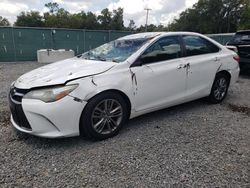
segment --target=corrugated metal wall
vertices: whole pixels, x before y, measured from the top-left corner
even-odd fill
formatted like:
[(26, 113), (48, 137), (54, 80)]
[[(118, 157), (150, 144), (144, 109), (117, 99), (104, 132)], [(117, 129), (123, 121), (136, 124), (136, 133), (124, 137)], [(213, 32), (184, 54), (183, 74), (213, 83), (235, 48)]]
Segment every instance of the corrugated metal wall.
[(10, 28), (1, 28), (0, 35), (0, 61), (10, 61), (14, 59), (15, 55), (15, 49), (14, 45), (12, 29)]
[(73, 49), (76, 55), (84, 52), (88, 50), (96, 47), (102, 44), (126, 35), (131, 34), (131, 32), (111, 31), (101, 31), (81, 30), (42, 28), (34, 28), (12, 27), (0, 27), (0, 62), (28, 61), (37, 61), (37, 50), (42, 49)]
[[(36, 28), (14, 27), (0, 27), (0, 62), (28, 61), (37, 61), (37, 50), (42, 49), (73, 49), (76, 55), (96, 47), (104, 43), (114, 40), (118, 38), (126, 35), (131, 34), (131, 32), (115, 31), (104, 31), (82, 30), (64, 29), (42, 28)], [(224, 45), (230, 40), (233, 34), (214, 34), (208, 35), (210, 37)]]

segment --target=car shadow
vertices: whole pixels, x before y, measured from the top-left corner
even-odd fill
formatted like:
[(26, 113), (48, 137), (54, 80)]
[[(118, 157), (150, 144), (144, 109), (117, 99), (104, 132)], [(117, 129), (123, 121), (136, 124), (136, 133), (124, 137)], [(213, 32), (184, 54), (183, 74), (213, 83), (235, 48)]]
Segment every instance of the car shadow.
[(250, 79), (250, 69), (246, 70), (241, 70), (240, 73), (240, 77)]
[[(212, 105), (209, 103), (203, 98), (204, 99), (200, 99), (182, 104), (175, 106), (152, 112), (145, 114), (130, 120), (129, 121), (126, 126), (126, 129), (123, 129), (122, 132), (130, 131), (130, 130), (136, 128), (137, 129), (141, 127), (145, 126), (146, 123), (150, 122), (154, 122), (155, 120), (160, 121), (169, 117), (174, 116), (179, 116), (183, 118), (188, 115), (188, 113), (191, 109), (194, 110), (204, 108), (204, 105)], [(157, 127), (159, 125), (155, 125), (157, 129)]]

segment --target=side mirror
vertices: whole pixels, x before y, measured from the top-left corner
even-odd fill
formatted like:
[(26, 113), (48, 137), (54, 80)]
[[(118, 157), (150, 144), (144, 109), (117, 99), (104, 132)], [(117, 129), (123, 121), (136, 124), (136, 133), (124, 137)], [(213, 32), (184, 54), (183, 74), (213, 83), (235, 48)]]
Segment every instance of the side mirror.
[(141, 59), (142, 58), (138, 58), (132, 65), (131, 67), (136, 67), (144, 65), (143, 64), (143, 63)]

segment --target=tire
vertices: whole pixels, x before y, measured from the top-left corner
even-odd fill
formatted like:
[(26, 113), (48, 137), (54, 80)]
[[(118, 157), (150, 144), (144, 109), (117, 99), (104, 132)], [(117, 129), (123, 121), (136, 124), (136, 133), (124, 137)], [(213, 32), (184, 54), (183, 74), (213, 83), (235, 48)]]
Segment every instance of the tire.
[(103, 140), (117, 135), (121, 128), (128, 118), (128, 109), (125, 101), (122, 96), (114, 92), (106, 92), (98, 95), (91, 99), (87, 104), (85, 108), (82, 113), (80, 121), (80, 134), (90, 139), (99, 140)]
[(211, 91), (210, 95), (209, 95), (208, 99), (210, 103), (215, 104), (221, 103), (225, 98), (227, 95), (228, 90), (230, 82), (230, 77), (227, 75), (223, 73), (218, 73), (215, 78)]

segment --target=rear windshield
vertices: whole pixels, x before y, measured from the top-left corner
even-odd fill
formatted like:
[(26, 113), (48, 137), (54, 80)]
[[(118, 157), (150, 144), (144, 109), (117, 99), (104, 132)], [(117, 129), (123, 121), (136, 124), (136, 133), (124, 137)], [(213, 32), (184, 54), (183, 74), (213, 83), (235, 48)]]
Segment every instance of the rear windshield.
[(250, 34), (249, 32), (247, 33), (239, 33), (235, 34), (235, 35), (229, 42), (229, 44), (241, 44), (250, 43)]

